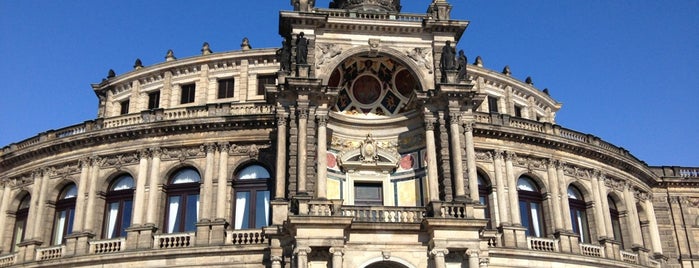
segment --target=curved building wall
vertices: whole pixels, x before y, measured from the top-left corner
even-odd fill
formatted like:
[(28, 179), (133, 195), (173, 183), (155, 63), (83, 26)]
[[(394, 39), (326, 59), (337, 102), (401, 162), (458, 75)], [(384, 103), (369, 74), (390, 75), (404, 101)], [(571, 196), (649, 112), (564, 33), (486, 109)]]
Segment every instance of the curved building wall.
[(466, 75), (441, 67), (447, 41), (457, 43), (469, 23), (448, 18), (447, 2), (433, 1), (428, 15), (315, 9), (302, 0), (293, 12), (280, 12), (280, 34), (292, 44), (302, 36), (308, 39), (308, 65), (276, 57), (277, 49), (248, 49), (197, 56), (141, 67), (91, 86), (99, 99), (99, 114), (95, 120), (43, 133), (0, 150), (0, 213), (0, 266), (39, 267), (141, 266), (164, 267), (526, 267), (691, 267), (695, 264), (699, 218), (697, 186), (699, 168), (648, 166), (627, 151), (593, 136), (555, 125), (555, 115), (562, 105), (532, 85), (475, 64), (466, 66)]

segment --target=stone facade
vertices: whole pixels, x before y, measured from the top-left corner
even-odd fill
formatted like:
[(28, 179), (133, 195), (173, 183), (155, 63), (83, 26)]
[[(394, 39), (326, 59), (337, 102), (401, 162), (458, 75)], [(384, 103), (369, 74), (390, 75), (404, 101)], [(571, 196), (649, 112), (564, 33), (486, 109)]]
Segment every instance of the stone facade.
[[(329, 9), (316, 8), (311, 0), (292, 1), (295, 11), (280, 11), (280, 33), (291, 46), (287, 51), (243, 46), (241, 51), (211, 53), (206, 43), (200, 56), (177, 60), (170, 51), (165, 62), (108, 78), (92, 86), (100, 101), (96, 120), (43, 133), (0, 150), (0, 267), (311, 267), (693, 267), (699, 264), (699, 167), (650, 167), (626, 151), (594, 136), (570, 130), (554, 123), (561, 104), (530, 84), (476, 64), (467, 66), (465, 79), (457, 79), (458, 70), (441, 70), (444, 46), (458, 42), (469, 22), (450, 19), (451, 4), (443, 0), (433, 0), (426, 15), (401, 14), (399, 0), (334, 1)], [(307, 64), (297, 63), (299, 50), (307, 52)]]

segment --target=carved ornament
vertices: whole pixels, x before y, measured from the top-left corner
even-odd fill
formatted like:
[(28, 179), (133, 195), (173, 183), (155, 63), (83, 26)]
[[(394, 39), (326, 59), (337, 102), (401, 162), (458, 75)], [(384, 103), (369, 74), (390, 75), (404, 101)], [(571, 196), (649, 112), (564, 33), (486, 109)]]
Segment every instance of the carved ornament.
[(430, 49), (426, 48), (415, 48), (406, 52), (407, 56), (417, 63), (419, 65), (417, 66), (422, 66), (426, 69), (427, 69), (430, 74), (433, 73), (433, 69), (431, 55), (432, 54)]
[(330, 43), (328, 44), (318, 44), (317, 46), (317, 50), (315, 51), (319, 51), (321, 52), (316, 54), (318, 54), (317, 59), (317, 64), (315, 68), (320, 69), (322, 65), (323, 65), (329, 61), (342, 53), (343, 48), (336, 44)]

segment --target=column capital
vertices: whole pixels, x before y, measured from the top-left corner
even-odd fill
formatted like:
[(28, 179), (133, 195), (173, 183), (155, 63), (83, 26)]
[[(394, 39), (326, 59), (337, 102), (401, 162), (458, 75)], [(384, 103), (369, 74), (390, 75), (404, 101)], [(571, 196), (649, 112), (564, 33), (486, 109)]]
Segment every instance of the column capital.
[(318, 121), (318, 125), (319, 127), (323, 127), (327, 126), (328, 115), (324, 114), (325, 115), (317, 115), (316, 117)]
[(480, 249), (467, 249), (465, 252), (466, 256), (471, 257), (478, 257), (480, 255), (481, 251)]
[(436, 119), (434, 118), (425, 118), (424, 123), (425, 121), (425, 127), (427, 131), (434, 131), (435, 127)]
[(308, 119), (309, 112), (308, 108), (303, 107), (299, 107), (298, 109), (297, 107), (297, 115), (299, 119)]
[(451, 112), (449, 113), (450, 123), (453, 124), (460, 124), (461, 122), (461, 113), (459, 112)]
[(504, 152), (503, 151), (499, 149), (495, 149), (492, 154), (494, 159), (503, 160), (504, 156)]
[(217, 147), (215, 143), (206, 143), (200, 147), (202, 150), (208, 154), (210, 153), (214, 153), (216, 151)]
[(287, 116), (286, 114), (282, 114), (278, 113), (277, 116), (277, 126), (279, 127), (286, 126), (287, 124)]
[(162, 148), (158, 147), (153, 147), (148, 150), (151, 152), (151, 156), (154, 158), (160, 158), (162, 154)]
[(89, 167), (90, 163), (90, 161), (89, 157), (82, 157), (78, 160), (78, 164), (81, 168), (85, 168)]
[(472, 132), (473, 130), (474, 122), (464, 122), (463, 124), (464, 132)]
[(449, 252), (449, 250), (445, 248), (434, 248), (430, 251), (430, 255), (433, 257), (442, 257), (446, 256)]
[(230, 149), (230, 143), (226, 142), (220, 142), (217, 144), (220, 151), (220, 152), (224, 152), (228, 153), (228, 152)]
[(335, 256), (340, 256), (344, 255), (345, 251), (344, 247), (332, 247), (329, 249), (329, 253), (333, 254)]
[(311, 248), (307, 246), (297, 246), (296, 248), (295, 246), (293, 253), (301, 256), (305, 256), (311, 252)]
[(505, 160), (510, 161), (515, 160), (517, 156), (516, 153), (510, 151), (506, 151), (505, 154)]

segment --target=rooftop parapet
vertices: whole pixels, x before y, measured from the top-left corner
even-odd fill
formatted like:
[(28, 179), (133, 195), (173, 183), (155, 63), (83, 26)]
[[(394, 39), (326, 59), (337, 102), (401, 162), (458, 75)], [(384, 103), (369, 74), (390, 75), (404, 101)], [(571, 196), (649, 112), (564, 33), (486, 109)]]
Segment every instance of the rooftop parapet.
[(330, 3), (330, 8), (337, 9), (345, 9), (350, 10), (365, 11), (400, 12), (401, 9), (400, 0), (335, 0)]

